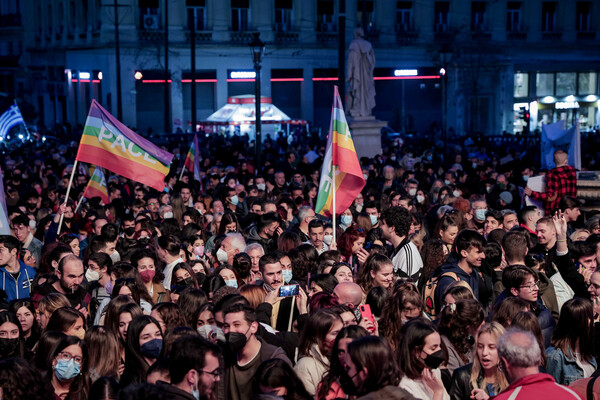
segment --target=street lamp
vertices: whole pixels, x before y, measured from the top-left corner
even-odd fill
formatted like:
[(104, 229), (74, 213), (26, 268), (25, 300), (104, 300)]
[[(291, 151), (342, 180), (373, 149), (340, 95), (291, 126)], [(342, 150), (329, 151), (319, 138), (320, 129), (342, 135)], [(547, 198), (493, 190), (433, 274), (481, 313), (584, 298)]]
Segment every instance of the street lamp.
[(262, 139), (261, 134), (261, 76), (260, 72), (261, 68), (261, 63), (264, 55), (265, 43), (260, 40), (260, 32), (254, 32), (252, 41), (249, 44), (253, 56), (254, 68), (256, 73), (255, 82), (255, 131), (256, 161), (255, 172), (258, 176), (260, 170), (261, 162)]

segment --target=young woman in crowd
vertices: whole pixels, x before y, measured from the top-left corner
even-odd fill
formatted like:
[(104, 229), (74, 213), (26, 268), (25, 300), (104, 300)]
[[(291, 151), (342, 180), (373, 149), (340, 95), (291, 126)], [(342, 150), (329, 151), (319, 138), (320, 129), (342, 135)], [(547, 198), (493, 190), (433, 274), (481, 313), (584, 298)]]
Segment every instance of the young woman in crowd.
[(284, 361), (279, 359), (271, 359), (263, 362), (259, 367), (253, 380), (254, 384), (254, 393), (259, 394), (277, 396), (281, 398), (292, 400), (310, 400), (315, 398), (306, 391), (303, 383), (298, 377), (290, 365)]
[(322, 309), (309, 315), (308, 319), (302, 332), (298, 346), (300, 357), (294, 369), (304, 384), (308, 392), (311, 396), (315, 395), (318, 386), (329, 367), (329, 359), (332, 355), (332, 350), (334, 342), (339, 332), (343, 327), (343, 321), (335, 311), (327, 309)]
[(592, 328), (594, 319), (592, 303), (588, 299), (575, 298), (566, 302), (562, 308), (558, 323), (553, 333), (551, 345), (546, 352), (547, 357), (546, 370), (559, 384), (568, 385), (578, 379), (590, 377), (598, 367), (593, 351)]
[[(383, 309), (382, 317), (379, 321), (379, 331), (381, 335), (387, 339), (393, 351), (397, 350), (399, 338), (398, 333), (403, 325), (410, 320), (422, 316), (423, 310), (423, 302), (421, 296), (413, 285), (408, 284), (408, 287), (395, 291), (386, 305)], [(411, 291), (410, 287), (414, 288)]]
[(373, 254), (367, 258), (363, 267), (359, 271), (359, 275), (357, 283), (361, 286), (364, 294), (368, 293), (371, 288), (377, 286), (381, 286), (387, 289), (390, 289), (394, 280), (393, 267), (392, 261), (386, 256), (379, 254)]
[(164, 302), (155, 305), (152, 310), (151, 315), (159, 324), (162, 331), (166, 332), (175, 328), (179, 326), (186, 326), (186, 321), (178, 305), (174, 303), (168, 303)]
[(220, 275), (224, 280), (226, 285), (237, 289), (242, 283), (238, 276), (237, 271), (227, 264), (223, 264), (216, 268), (214, 272), (216, 275)]
[(443, 384), (439, 367), (447, 361), (447, 356), (442, 344), (441, 337), (431, 322), (419, 318), (404, 324), (399, 334), (400, 338), (396, 354), (402, 378), (399, 384), (400, 388), (404, 389), (418, 399), (431, 400), (449, 400), (450, 398)]
[(85, 340), (88, 350), (88, 372), (91, 384), (101, 377), (110, 377), (118, 379), (120, 373), (119, 369), (120, 365), (120, 346), (116, 335), (110, 330), (102, 326), (94, 326), (86, 331)]
[(51, 316), (57, 309), (64, 307), (70, 307), (71, 305), (69, 301), (66, 296), (60, 293), (50, 293), (45, 296), (39, 301), (38, 306), (38, 314), (37, 312), (38, 321), (42, 330), (46, 330), (46, 327)]
[(354, 282), (353, 271), (347, 263), (338, 263), (333, 266), (329, 272), (329, 274), (334, 276), (337, 279), (338, 283), (345, 282)]
[(57, 399), (80, 400), (88, 400), (89, 381), (87, 371), (87, 347), (84, 341), (74, 336), (65, 336), (58, 344), (52, 354), (51, 364), (48, 369), (52, 373), (48, 376), (54, 390), (54, 394)]
[(168, 300), (168, 292), (162, 284), (164, 276), (156, 267), (157, 263), (155, 252), (147, 249), (142, 249), (137, 251), (132, 255), (131, 260), (132, 265), (136, 267), (141, 277), (147, 292), (152, 299), (152, 304), (156, 304)]
[(346, 262), (355, 269), (359, 265), (358, 254), (364, 246), (366, 237), (366, 231), (361, 230), (354, 226), (349, 226), (339, 238), (337, 242), (338, 249)]
[(18, 300), (11, 304), (11, 310), (17, 317), (20, 323), (26, 346), (30, 350), (32, 350), (39, 339), (41, 334), (41, 328), (36, 317), (36, 311), (32, 301), (28, 300)]
[(162, 341), (163, 335), (158, 322), (150, 316), (143, 315), (134, 319), (128, 327), (125, 349), (125, 369), (121, 378), (121, 383), (123, 387), (129, 384), (144, 382), (146, 379), (146, 373), (149, 367), (159, 358), (162, 348)]
[(453, 375), (449, 393), (452, 400), (456, 400), (473, 398), (478, 399), (485, 400), (498, 394), (508, 386), (508, 381), (504, 372), (499, 368), (500, 360), (497, 350), (497, 345), (498, 339), (505, 331), (501, 324), (495, 322), (491, 322), (483, 325), (476, 334), (475, 341), (475, 353), (473, 363), (468, 364), (455, 370)]
[(18, 356), (29, 359), (31, 357), (31, 353), (25, 344), (25, 340), (19, 320), (16, 315), (11, 312), (3, 310), (5, 311), (0, 311), (0, 359)]
[(59, 331), (71, 336), (75, 336), (82, 340), (84, 337), (86, 332), (85, 317), (81, 312), (71, 307), (62, 307), (55, 311), (50, 318), (46, 330), (53, 331)]
[(444, 244), (448, 253), (452, 251), (452, 247), (459, 230), (459, 227), (453, 215), (446, 214), (439, 220), (434, 231), (434, 238), (441, 240)]
[(456, 369), (473, 361), (473, 353), (474, 337), (484, 319), (484, 312), (480, 303), (474, 299), (464, 299), (445, 307), (441, 312), (441, 317), (439, 323), (439, 331), (448, 353), (448, 358), (447, 369), (451, 374)]
[(348, 344), (354, 340), (368, 335), (368, 332), (363, 328), (357, 325), (351, 325), (342, 329), (338, 334), (333, 345), (329, 368), (327, 372), (323, 377), (319, 385), (315, 396), (317, 400), (331, 400), (346, 397), (340, 384), (340, 379), (346, 372), (345, 353), (347, 352)]
[(329, 294), (333, 294), (335, 286), (339, 283), (337, 279), (333, 275), (329, 274), (319, 274), (311, 277), (310, 285), (307, 294), (310, 300), (315, 294), (323, 292)]

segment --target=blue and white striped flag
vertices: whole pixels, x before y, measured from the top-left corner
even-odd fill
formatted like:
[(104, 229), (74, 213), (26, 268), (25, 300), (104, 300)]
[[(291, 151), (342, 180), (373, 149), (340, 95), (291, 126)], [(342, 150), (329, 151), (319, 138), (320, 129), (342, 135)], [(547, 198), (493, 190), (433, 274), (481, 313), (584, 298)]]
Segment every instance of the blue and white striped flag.
[(0, 138), (4, 139), (7, 133), (9, 132), (11, 128), (19, 124), (25, 124), (19, 109), (15, 103), (5, 112), (0, 116)]

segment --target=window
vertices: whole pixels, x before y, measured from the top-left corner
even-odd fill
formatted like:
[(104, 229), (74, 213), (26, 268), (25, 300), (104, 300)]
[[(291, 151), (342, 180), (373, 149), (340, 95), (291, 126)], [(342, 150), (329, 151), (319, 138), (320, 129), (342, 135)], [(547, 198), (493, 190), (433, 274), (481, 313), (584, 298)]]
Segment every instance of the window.
[(522, 73), (518, 72), (514, 74), (514, 98), (528, 97), (528, 73)]
[(319, 32), (335, 32), (336, 28), (334, 22), (334, 0), (317, 0), (317, 28)]
[(546, 32), (550, 32), (556, 30), (556, 12), (557, 2), (542, 2), (542, 31)]
[(188, 29), (192, 29), (192, 25), (196, 31), (201, 31), (206, 30), (206, 11), (205, 0), (186, 0), (187, 13), (188, 19)]
[(399, 32), (406, 32), (412, 30), (412, 2), (408, 1), (397, 1), (396, 8), (396, 30)]
[(507, 31), (512, 32), (522, 31), (521, 22), (521, 9), (522, 3), (518, 2), (509, 2), (507, 6), (507, 28), (506, 26)]
[(249, 30), (249, 0), (231, 0), (232, 24), (232, 31), (241, 32)]
[(537, 73), (536, 78), (536, 96), (554, 96), (554, 73)]
[(579, 74), (578, 87), (578, 94), (583, 95), (596, 94), (597, 82), (597, 74), (594, 72), (583, 72)]
[(275, 23), (276, 31), (281, 32), (286, 31), (290, 31), (292, 26), (291, 24), (292, 18), (292, 14), (293, 4), (292, 0), (275, 0)]
[(374, 23), (374, 7), (373, 0), (361, 0), (357, 2), (357, 23), (361, 25), (366, 30), (364, 31), (368, 31), (373, 27)]
[(450, 3), (447, 1), (436, 1), (434, 9), (434, 27), (436, 32), (447, 32), (449, 28), (449, 11)]
[(582, 32), (591, 31), (591, 2), (586, 1), (584, 2), (578, 2), (576, 6), (576, 22), (575, 26), (577, 31)]
[(485, 30), (486, 8), (486, 2), (480, 1), (472, 1), (471, 20), (471, 31), (480, 31)]
[(563, 96), (574, 95), (576, 94), (576, 72), (570, 73), (556, 73), (556, 96), (561, 97)]
[(159, 18), (158, 14), (159, 8), (159, 0), (139, 0), (140, 16), (140, 26), (146, 30), (159, 29)]

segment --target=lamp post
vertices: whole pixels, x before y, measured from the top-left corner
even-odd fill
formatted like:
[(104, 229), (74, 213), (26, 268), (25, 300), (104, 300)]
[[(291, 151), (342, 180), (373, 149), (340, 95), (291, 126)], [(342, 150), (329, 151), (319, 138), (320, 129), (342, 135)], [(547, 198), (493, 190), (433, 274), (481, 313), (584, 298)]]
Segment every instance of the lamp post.
[(261, 125), (261, 63), (264, 55), (265, 43), (260, 40), (260, 33), (258, 32), (253, 33), (253, 38), (249, 45), (253, 54), (254, 69), (256, 74), (255, 81), (255, 136), (256, 158), (255, 172), (258, 176), (261, 166), (261, 154), (262, 148)]

